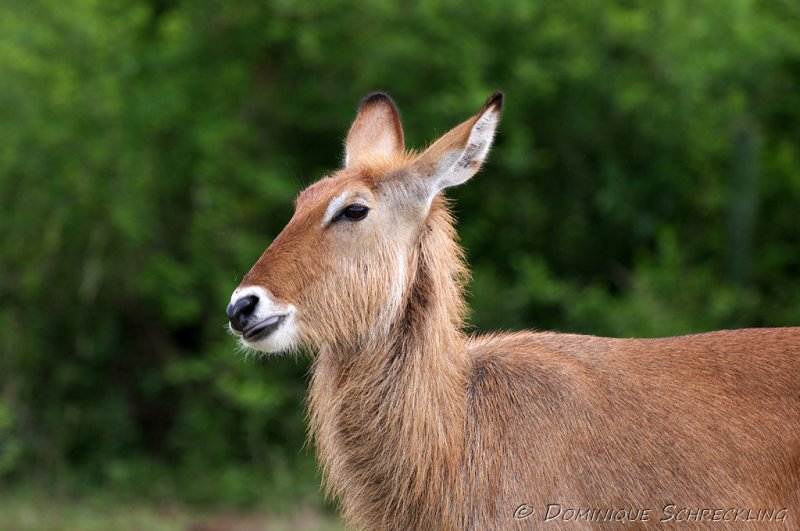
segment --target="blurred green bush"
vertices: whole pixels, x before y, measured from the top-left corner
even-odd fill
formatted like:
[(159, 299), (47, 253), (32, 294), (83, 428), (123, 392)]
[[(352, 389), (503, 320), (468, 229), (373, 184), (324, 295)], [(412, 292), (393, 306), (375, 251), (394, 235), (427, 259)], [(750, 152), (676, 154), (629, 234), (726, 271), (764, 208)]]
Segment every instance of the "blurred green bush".
[(291, 215), (293, 196), (340, 163), (341, 142), (360, 98), (373, 89), (389, 90), (401, 106), (410, 143), (420, 147), (478, 109), (493, 89), (505, 89), (508, 102), (494, 153), (484, 171), (468, 185), (453, 191), (462, 237), (475, 272), (470, 295), (477, 329), (532, 327), (622, 336), (678, 334), (727, 327), (800, 324), (800, 306), (800, 4), (787, 1), (638, 0), (549, 2), (510, 0), (481, 3), (429, 0), (412, 4), (381, 0), (368, 2), (132, 0), (118, 2), (3, 0), (0, 22), (0, 396), (0, 474), (8, 482), (26, 478), (116, 488), (193, 500), (245, 504), (266, 496), (296, 500), (314, 486), (313, 456), (302, 450), (307, 360), (246, 360), (225, 331), (224, 309), (232, 289)]

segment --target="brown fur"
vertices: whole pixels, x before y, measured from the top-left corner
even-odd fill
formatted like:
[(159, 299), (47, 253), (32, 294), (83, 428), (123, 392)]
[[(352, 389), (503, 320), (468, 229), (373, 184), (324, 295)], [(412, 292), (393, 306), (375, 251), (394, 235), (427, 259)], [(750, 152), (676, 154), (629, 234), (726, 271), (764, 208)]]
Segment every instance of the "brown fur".
[[(360, 529), (495, 529), (539, 526), (548, 503), (577, 508), (651, 508), (656, 524), (665, 504), (694, 508), (786, 508), (786, 524), (800, 528), (800, 328), (739, 330), (661, 339), (615, 339), (567, 334), (526, 332), (468, 337), (462, 330), (467, 310), (463, 294), (467, 273), (446, 200), (437, 194), (427, 209), (408, 199), (418, 193), (415, 178), (430, 173), (452, 144), (463, 145), (481, 112), (417, 157), (403, 152), (399, 115), (383, 106), (378, 119), (390, 124), (377, 125), (360, 114), (368, 129), (385, 133), (392, 152), (364, 154), (366, 134), (354, 125), (358, 146), (348, 145), (348, 167), (299, 196), (296, 214), (244, 279), (243, 285), (261, 285), (278, 299), (296, 305), (303, 344), (319, 352), (314, 360), (309, 404), (312, 436), (316, 443), (328, 491), (339, 500), (347, 524)], [(330, 200), (346, 191), (371, 202), (366, 221), (345, 225), (322, 226), (320, 221)], [(528, 520), (514, 520), (514, 511), (523, 503), (538, 511)], [(578, 526), (609, 526), (582, 522)]]

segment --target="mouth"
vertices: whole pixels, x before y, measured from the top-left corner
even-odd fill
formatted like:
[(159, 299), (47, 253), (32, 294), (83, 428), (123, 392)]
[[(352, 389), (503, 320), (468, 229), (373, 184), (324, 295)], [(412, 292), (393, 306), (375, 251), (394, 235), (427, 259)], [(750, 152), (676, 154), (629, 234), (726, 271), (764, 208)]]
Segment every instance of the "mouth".
[(270, 317), (269, 317), (245, 330), (242, 337), (248, 341), (255, 341), (264, 339), (273, 333), (283, 322), (287, 315), (275, 315)]

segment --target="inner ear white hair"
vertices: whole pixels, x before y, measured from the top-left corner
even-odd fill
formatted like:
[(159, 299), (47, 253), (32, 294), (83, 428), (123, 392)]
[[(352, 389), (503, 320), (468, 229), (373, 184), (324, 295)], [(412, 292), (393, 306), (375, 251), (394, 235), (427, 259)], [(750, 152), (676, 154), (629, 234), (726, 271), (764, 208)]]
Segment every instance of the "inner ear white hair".
[(491, 148), (503, 105), (503, 92), (496, 92), (486, 103), (481, 111), (444, 135), (420, 155), (414, 165), (419, 173), (426, 181), (426, 187), (431, 197), (445, 188), (462, 184), (479, 171)]

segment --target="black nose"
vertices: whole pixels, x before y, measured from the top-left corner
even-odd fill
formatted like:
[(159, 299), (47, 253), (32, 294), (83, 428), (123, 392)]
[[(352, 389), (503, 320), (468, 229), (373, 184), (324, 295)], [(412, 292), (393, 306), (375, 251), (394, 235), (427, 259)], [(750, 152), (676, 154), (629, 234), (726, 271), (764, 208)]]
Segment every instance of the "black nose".
[(257, 296), (251, 295), (239, 299), (234, 303), (228, 305), (226, 312), (232, 328), (240, 332), (244, 331), (249, 319), (256, 307), (259, 300)]

